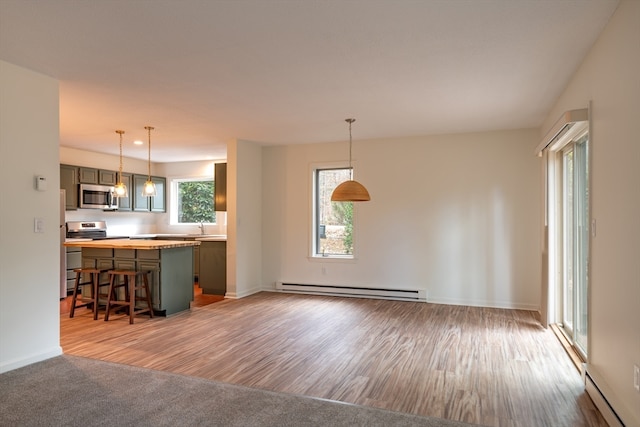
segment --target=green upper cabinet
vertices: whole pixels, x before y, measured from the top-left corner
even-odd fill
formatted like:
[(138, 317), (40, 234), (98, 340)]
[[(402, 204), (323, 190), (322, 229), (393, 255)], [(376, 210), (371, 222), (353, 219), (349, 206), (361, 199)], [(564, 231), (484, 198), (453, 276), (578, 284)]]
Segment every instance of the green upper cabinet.
[(129, 194), (133, 201), (133, 210), (143, 212), (141, 211), (166, 212), (166, 179), (162, 177), (151, 177), (152, 181), (155, 182), (157, 195), (154, 197), (147, 197), (142, 195), (144, 184), (147, 180), (148, 177), (144, 175), (133, 175), (133, 194)]
[(78, 168), (79, 183), (88, 184), (115, 185), (117, 180), (117, 172), (110, 170), (105, 170), (93, 168), (83, 167)]
[(60, 188), (65, 190), (66, 194), (65, 210), (74, 210), (78, 208), (78, 167), (75, 166), (60, 164)]
[(151, 178), (154, 183), (156, 187), (156, 197), (151, 197), (150, 206), (152, 212), (166, 212), (166, 197), (165, 199), (166, 191), (166, 179), (162, 177), (153, 177)]
[(128, 197), (118, 197), (118, 211), (132, 211), (132, 197), (134, 190), (132, 187), (132, 174), (123, 172), (121, 177), (122, 181), (126, 187), (128, 192)]
[(116, 184), (117, 182), (117, 173), (116, 171), (106, 170), (98, 170), (98, 183), (104, 185), (108, 185), (112, 186)]
[(82, 167), (78, 167), (79, 176), (79, 183), (94, 184), (98, 184), (98, 169), (92, 168)]
[[(157, 195), (153, 197), (142, 196), (142, 191), (148, 175), (135, 175), (131, 173), (123, 172), (121, 178), (128, 190), (128, 197), (118, 198), (118, 211), (151, 212), (166, 212), (166, 178), (154, 176), (150, 177), (156, 186)], [(94, 184), (114, 186), (118, 181), (118, 172), (94, 168), (60, 164), (60, 188), (66, 190), (66, 210), (74, 210), (78, 208), (78, 192), (79, 184)]]
[(129, 190), (129, 195), (133, 202), (133, 211), (150, 211), (150, 202), (149, 197), (143, 196), (142, 195), (144, 184), (147, 180), (147, 176), (141, 175), (133, 175), (133, 184), (132, 189)]
[(215, 181), (214, 210), (217, 211), (227, 211), (227, 163), (215, 163), (215, 173), (214, 177)]

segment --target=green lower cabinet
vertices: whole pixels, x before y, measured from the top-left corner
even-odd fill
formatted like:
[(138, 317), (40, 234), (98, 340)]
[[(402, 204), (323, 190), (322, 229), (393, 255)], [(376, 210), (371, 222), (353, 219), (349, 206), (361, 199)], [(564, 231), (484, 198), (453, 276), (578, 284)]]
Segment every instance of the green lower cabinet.
[[(113, 260), (111, 257), (111, 251), (100, 249), (100, 252), (94, 253), (87, 257), (83, 252), (82, 264), (82, 268), (97, 268), (107, 270), (113, 269)], [(92, 296), (93, 290), (91, 285), (86, 285), (82, 287), (82, 294), (85, 295)], [(105, 272), (100, 275), (99, 283), (108, 283), (109, 279), (108, 273)], [(81, 282), (87, 282), (90, 280), (89, 275), (83, 275), (81, 278)], [(101, 290), (106, 293), (106, 287)]]
[[(96, 259), (91, 259), (87, 260), (83, 258), (82, 261), (82, 268), (96, 268)], [(81, 292), (83, 296), (92, 296), (93, 292), (91, 285), (85, 285), (81, 287)], [(90, 280), (89, 275), (85, 274), (82, 274), (81, 279), (81, 283), (86, 283)]]
[(199, 252), (199, 267), (198, 282), (204, 294), (226, 295), (226, 241), (201, 241)]
[(194, 260), (193, 264), (194, 272), (194, 281), (198, 282), (199, 280), (199, 246), (194, 246)]
[[(114, 269), (119, 270), (135, 270), (135, 261), (129, 259), (125, 259), (115, 258), (113, 261)], [(116, 290), (118, 300), (124, 300), (126, 295), (124, 287), (121, 287)], [(118, 276), (115, 278), (116, 284), (122, 283), (123, 279), (122, 276)], [(130, 250), (130, 252), (135, 252), (134, 250)]]
[[(83, 248), (83, 266), (88, 267), (100, 266), (108, 269), (137, 270), (147, 270), (152, 272), (148, 277), (154, 314), (159, 315), (169, 315), (189, 309), (194, 296), (193, 271), (193, 246), (184, 247), (148, 250), (136, 249), (111, 249)], [(124, 289), (119, 289), (118, 298), (124, 298)], [(144, 290), (137, 290), (138, 296), (144, 296)], [(143, 281), (140, 276), (138, 280)]]
[[(151, 295), (152, 304), (155, 311), (161, 311), (165, 310), (162, 303), (162, 291), (160, 285), (160, 262), (146, 261), (138, 261), (138, 269), (141, 270), (150, 271), (148, 278)], [(144, 280), (141, 277), (140, 280)]]
[(158, 265), (158, 274), (159, 290), (161, 301), (161, 307), (168, 315), (182, 311), (189, 308), (194, 295), (193, 268), (193, 246), (187, 246), (160, 250), (160, 259)]

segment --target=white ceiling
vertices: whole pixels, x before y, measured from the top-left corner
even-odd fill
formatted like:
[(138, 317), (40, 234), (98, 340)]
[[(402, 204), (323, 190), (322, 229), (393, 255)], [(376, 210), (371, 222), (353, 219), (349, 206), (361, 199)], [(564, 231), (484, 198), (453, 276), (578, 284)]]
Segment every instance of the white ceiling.
[(444, 133), (538, 127), (617, 6), (618, 0), (163, 0), (146, 1), (138, 0), (0, 0), (0, 59), (54, 77), (60, 81), (60, 145), (100, 152), (118, 154), (118, 129), (126, 130), (124, 156), (146, 159), (147, 146), (133, 147), (132, 139), (147, 140), (145, 125), (152, 125), (152, 161), (163, 162), (226, 158), (225, 142), (235, 138), (269, 144), (311, 143), (348, 140), (347, 116), (358, 118), (353, 125), (353, 140)]

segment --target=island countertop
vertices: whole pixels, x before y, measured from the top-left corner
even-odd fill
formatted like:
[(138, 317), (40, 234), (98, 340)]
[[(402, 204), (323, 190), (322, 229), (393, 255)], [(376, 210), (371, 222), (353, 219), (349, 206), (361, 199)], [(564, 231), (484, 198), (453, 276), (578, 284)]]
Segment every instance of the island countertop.
[(143, 239), (172, 240), (175, 238), (183, 238), (186, 240), (200, 240), (204, 238), (214, 238), (220, 240), (226, 240), (227, 235), (217, 234), (186, 233), (149, 233), (147, 234), (138, 234), (129, 236), (130, 239)]
[(173, 240), (155, 240), (123, 239), (105, 239), (103, 240), (81, 241), (69, 241), (64, 243), (64, 246), (71, 247), (96, 248), (117, 249), (126, 249), (149, 250), (166, 249), (182, 247), (199, 246), (201, 242), (192, 240), (185, 241)]

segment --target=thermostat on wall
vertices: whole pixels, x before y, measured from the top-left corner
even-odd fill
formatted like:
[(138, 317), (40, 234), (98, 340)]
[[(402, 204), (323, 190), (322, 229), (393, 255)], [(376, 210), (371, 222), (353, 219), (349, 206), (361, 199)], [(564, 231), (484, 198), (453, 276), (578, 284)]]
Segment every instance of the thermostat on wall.
[(39, 175), (37, 176), (36, 177), (36, 189), (39, 191), (46, 191), (47, 187), (47, 180), (45, 176)]

